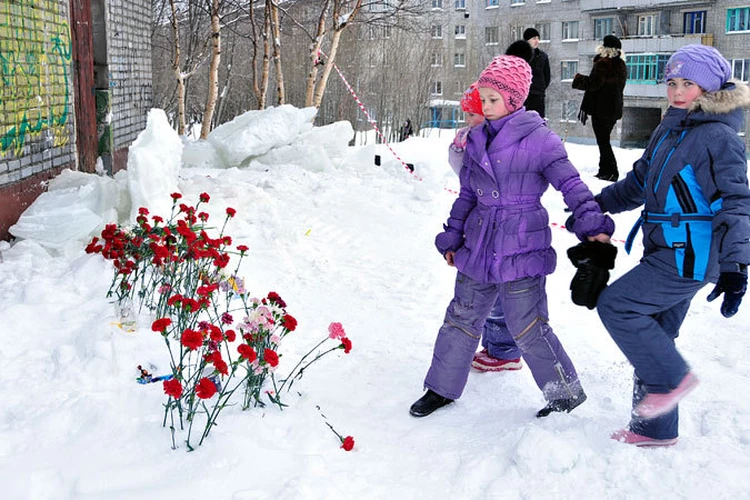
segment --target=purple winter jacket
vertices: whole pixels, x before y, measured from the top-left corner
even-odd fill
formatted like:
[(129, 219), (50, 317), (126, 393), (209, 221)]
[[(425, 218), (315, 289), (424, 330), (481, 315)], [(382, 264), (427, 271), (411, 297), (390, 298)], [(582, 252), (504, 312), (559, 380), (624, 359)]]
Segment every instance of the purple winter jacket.
[[(541, 197), (550, 184), (561, 193), (576, 219), (575, 230), (579, 240), (602, 233), (610, 235), (614, 232), (614, 221), (602, 213), (592, 194), (570, 161), (561, 139), (549, 129), (537, 113), (527, 112), (522, 108), (510, 115), (473, 128), (469, 135), (460, 176), (461, 187), (458, 199), (454, 203), (444, 231), (436, 236), (436, 246), (443, 256), (447, 251), (455, 251), (454, 263), (459, 271), (479, 282), (499, 283), (552, 273), (556, 266), (556, 254), (551, 245), (552, 238), (547, 211), (541, 204)], [(498, 133), (487, 148), (489, 136), (487, 126)]]

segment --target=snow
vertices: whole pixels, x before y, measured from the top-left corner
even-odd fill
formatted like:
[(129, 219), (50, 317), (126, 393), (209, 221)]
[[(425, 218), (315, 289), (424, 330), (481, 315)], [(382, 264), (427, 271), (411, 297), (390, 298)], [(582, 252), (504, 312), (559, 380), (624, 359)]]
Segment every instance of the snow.
[[(548, 280), (551, 323), (576, 365), (589, 399), (573, 412), (536, 419), (534, 414), (544, 403), (527, 367), (513, 373), (471, 374), (464, 395), (455, 403), (421, 420), (408, 415), (409, 405), (420, 396), (435, 337), (452, 294), (454, 275), (432, 244), (451, 207), (459, 183), (447, 163), (448, 133), (414, 137), (392, 146), (399, 156), (416, 167), (413, 177), (384, 146), (346, 147), (353, 134), (348, 123), (312, 129), (307, 110), (273, 109), (240, 117), (214, 132), (208, 142), (176, 141), (155, 110), (149, 117), (149, 127), (131, 149), (130, 170), (111, 178), (64, 171), (12, 229), (18, 240), (0, 244), (0, 320), (5, 340), (0, 346), (0, 477), (4, 499), (284, 499), (407, 498), (518, 499), (745, 498), (750, 490), (750, 429), (748, 305), (729, 321), (705, 300), (709, 286), (697, 295), (677, 342), (703, 383), (681, 404), (681, 441), (671, 449), (639, 449), (608, 439), (611, 432), (628, 424), (632, 369), (604, 330), (595, 312), (571, 304), (568, 287), (574, 268), (563, 256), (576, 239), (560, 227), (566, 216), (561, 195), (552, 189), (545, 196), (559, 258), (558, 270)], [(295, 386), (283, 411), (272, 405), (243, 412), (239, 407), (226, 408), (204, 446), (189, 454), (183, 444), (172, 451), (169, 430), (162, 427), (164, 395), (160, 384), (135, 384), (137, 364), (153, 364), (158, 374), (168, 367), (166, 349), (144, 313), (132, 334), (117, 328), (114, 305), (104, 297), (112, 279), (112, 267), (98, 255), (84, 254), (85, 243), (108, 221), (128, 222), (136, 198), (156, 207), (174, 184), (188, 201), (207, 191), (212, 199), (204, 208), (220, 221), (227, 206), (238, 210), (225, 232), (251, 248), (240, 272), (253, 295), (279, 292), (300, 325), (282, 344), (279, 374), (287, 373), (301, 356), (325, 336), (329, 322), (341, 322), (354, 345), (350, 355), (339, 351), (317, 362)], [(566, 144), (569, 155), (595, 193), (606, 184), (593, 178), (598, 160), (597, 147)], [(613, 279), (636, 264), (642, 247), (627, 256), (621, 245), (638, 214), (616, 215), (619, 253)], [(325, 422), (355, 439), (354, 450), (345, 452)], [(639, 150), (615, 149), (623, 172), (640, 154)], [(182, 165), (172, 164), (182, 144)], [(382, 157), (382, 167), (374, 166), (374, 154)]]

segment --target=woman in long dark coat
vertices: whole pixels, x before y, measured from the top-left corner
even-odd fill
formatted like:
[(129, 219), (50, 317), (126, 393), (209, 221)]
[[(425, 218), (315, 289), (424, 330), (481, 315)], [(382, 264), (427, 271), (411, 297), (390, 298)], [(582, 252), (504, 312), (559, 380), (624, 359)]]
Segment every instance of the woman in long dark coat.
[(599, 171), (595, 177), (608, 181), (617, 181), (619, 176), (617, 166), (617, 162), (610, 143), (610, 135), (617, 121), (622, 117), (623, 107), (623, 93), (627, 77), (627, 69), (622, 53), (620, 40), (612, 35), (606, 35), (603, 40), (603, 44), (597, 48), (597, 54), (594, 58), (593, 68), (588, 76), (576, 74), (572, 84), (572, 88), (585, 91), (579, 116), (584, 125), (589, 115), (600, 152)]

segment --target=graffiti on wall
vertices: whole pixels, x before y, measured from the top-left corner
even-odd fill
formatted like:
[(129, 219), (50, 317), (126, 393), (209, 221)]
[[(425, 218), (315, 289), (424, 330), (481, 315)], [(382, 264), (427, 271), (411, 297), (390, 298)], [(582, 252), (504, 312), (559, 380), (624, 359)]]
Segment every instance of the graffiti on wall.
[(10, 151), (21, 157), (25, 144), (32, 138), (42, 136), (47, 143), (45, 147), (57, 147), (65, 145), (69, 142), (68, 120), (71, 95), (70, 76), (72, 46), (68, 21), (57, 0), (16, 0), (12, 2), (0, 2), (0, 155)]

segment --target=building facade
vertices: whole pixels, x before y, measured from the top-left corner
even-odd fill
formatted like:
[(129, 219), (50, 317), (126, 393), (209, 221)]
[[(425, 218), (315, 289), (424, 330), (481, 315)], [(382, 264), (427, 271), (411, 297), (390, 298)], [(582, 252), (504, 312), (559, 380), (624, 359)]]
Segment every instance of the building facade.
[(126, 166), (127, 148), (145, 126), (147, 112), (151, 105), (151, 0), (0, 0), (0, 240), (8, 237), (8, 229), (43, 190), (47, 181), (66, 168), (94, 173), (99, 157), (106, 172), (112, 173)]
[[(571, 88), (574, 73), (589, 74), (597, 47), (605, 35), (613, 34), (621, 39), (628, 69), (624, 115), (612, 133), (613, 143), (625, 147), (642, 147), (668, 107), (663, 76), (665, 63), (673, 52), (687, 44), (700, 43), (716, 47), (732, 64), (735, 78), (747, 82), (750, 77), (750, 3), (738, 0), (694, 1), (664, 0), (432, 0), (429, 69), (435, 74), (430, 91), (431, 125), (447, 127), (460, 126), (463, 118), (458, 105), (461, 94), (495, 55), (502, 54), (510, 43), (521, 38), (525, 28), (535, 27), (541, 35), (540, 49), (548, 53), (552, 74), (552, 81), (547, 91), (546, 104), (548, 125), (562, 137), (578, 142), (594, 143), (593, 131), (576, 120), (583, 93)], [(747, 126), (743, 125), (741, 133), (748, 145)], [(750, 116), (746, 110), (745, 123)]]

